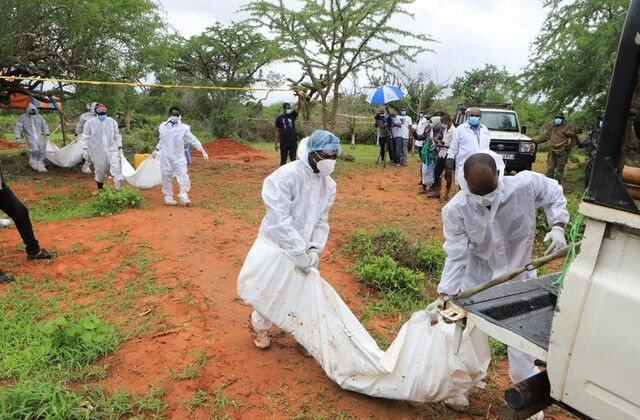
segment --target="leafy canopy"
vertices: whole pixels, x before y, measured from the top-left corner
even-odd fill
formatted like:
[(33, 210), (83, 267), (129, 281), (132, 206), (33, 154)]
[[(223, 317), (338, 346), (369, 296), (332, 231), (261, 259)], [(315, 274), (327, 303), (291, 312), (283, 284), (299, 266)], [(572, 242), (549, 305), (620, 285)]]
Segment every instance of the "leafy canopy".
[[(404, 6), (411, 4), (412, 0), (304, 0), (300, 9), (285, 6), (283, 0), (255, 0), (241, 10), (251, 13), (256, 28), (268, 28), (284, 52), (284, 61), (297, 64), (302, 68), (305, 77), (309, 78), (310, 90), (319, 97), (322, 107), (323, 123), (325, 127), (331, 122), (331, 128), (335, 128), (341, 84), (350, 76), (367, 69), (380, 68), (385, 65), (393, 69), (401, 69), (406, 62), (414, 62), (416, 54), (427, 50), (426, 44), (433, 40), (425, 35), (418, 35), (394, 26), (390, 20), (396, 15), (411, 15)], [(329, 98), (333, 97), (332, 109), (328, 108)], [(406, 40), (418, 43), (412, 44)]]
[(525, 83), (530, 93), (540, 95), (557, 109), (582, 107), (590, 110), (603, 109), (608, 88), (615, 61), (616, 52), (624, 21), (629, 4), (629, 0), (574, 0), (569, 2), (560, 0), (544, 0), (543, 5), (549, 11), (543, 28), (534, 43), (529, 65), (524, 74)]

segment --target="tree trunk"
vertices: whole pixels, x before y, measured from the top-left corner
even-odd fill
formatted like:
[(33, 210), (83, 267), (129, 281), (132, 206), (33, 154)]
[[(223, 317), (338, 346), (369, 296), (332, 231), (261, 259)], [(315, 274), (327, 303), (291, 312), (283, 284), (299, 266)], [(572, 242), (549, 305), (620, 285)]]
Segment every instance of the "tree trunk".
[(334, 85), (334, 94), (332, 107), (331, 124), (331, 131), (335, 131), (336, 126), (337, 122), (337, 116), (339, 109), (339, 83), (336, 82)]
[(324, 130), (327, 130), (328, 126), (328, 121), (329, 117), (328, 113), (326, 97), (324, 95), (321, 99), (322, 113), (322, 126)]
[(57, 107), (55, 100), (53, 96), (50, 97), (50, 99), (56, 108), (59, 112), (60, 118), (61, 129), (63, 137), (63, 145), (66, 145), (67, 142), (66, 123), (63, 109), (64, 105), (63, 99), (64, 97), (63, 86), (61, 82), (59, 82), (60, 100), (60, 108)]
[(350, 125), (351, 141), (351, 149), (355, 149), (356, 140), (355, 139), (355, 120), (353, 117), (350, 121)]

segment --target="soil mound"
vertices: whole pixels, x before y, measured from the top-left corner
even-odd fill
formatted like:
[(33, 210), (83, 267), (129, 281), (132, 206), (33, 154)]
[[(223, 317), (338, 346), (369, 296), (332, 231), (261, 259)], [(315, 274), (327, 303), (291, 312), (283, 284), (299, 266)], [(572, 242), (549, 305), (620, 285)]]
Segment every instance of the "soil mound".
[(212, 159), (228, 160), (250, 162), (265, 160), (266, 158), (262, 153), (250, 147), (235, 140), (226, 138), (218, 139), (203, 146)]

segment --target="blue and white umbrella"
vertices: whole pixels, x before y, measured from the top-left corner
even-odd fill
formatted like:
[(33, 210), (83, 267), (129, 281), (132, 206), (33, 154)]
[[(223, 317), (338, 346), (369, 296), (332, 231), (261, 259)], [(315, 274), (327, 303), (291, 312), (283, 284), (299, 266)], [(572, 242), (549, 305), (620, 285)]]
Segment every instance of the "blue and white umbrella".
[(402, 99), (404, 96), (404, 94), (397, 86), (384, 85), (379, 87), (372, 92), (367, 99), (371, 105), (380, 105), (388, 103), (394, 101)]

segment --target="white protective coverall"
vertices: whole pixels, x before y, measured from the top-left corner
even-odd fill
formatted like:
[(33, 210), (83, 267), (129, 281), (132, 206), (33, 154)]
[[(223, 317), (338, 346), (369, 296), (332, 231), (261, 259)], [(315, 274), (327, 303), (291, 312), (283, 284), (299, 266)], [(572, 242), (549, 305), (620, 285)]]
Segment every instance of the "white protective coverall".
[(80, 115), (77, 123), (75, 133), (77, 138), (81, 140), (82, 136), (85, 123), (96, 116), (95, 111), (95, 107), (97, 106), (98, 102), (92, 102), (89, 107), (90, 110)]
[(463, 167), (465, 161), (471, 155), (485, 150), (489, 150), (491, 138), (488, 128), (484, 124), (479, 124), (480, 128), (478, 137), (468, 122), (464, 123), (455, 129), (447, 155), (447, 159), (455, 159), (456, 183), (462, 188), (466, 183), (464, 178)]
[[(329, 232), (328, 216), (336, 196), (336, 182), (329, 176), (322, 176), (314, 173), (308, 162), (307, 142), (309, 138), (304, 138), (298, 148), (298, 160), (282, 166), (266, 178), (263, 184), (262, 197), (266, 209), (266, 213), (259, 230), (259, 236), (263, 235), (294, 256), (302, 254), (314, 247), (320, 255), (325, 248)], [(272, 327), (272, 323), (258, 312), (254, 311), (251, 316), (252, 326), (257, 330), (265, 331)]]
[[(566, 225), (569, 221), (569, 215), (562, 187), (554, 180), (537, 173), (525, 171), (513, 176), (503, 177), (504, 163), (496, 153), (484, 150), (495, 158), (501, 172), (498, 189), (498, 197), (490, 208), (484, 207), (468, 198), (468, 190), (465, 183), (463, 187), (443, 209), (443, 220), (445, 241), (444, 246), (447, 256), (438, 289), (439, 293), (453, 295), (528, 264), (531, 260), (536, 224), (536, 209), (540, 208), (544, 210), (550, 227), (558, 222)], [(539, 372), (533, 363), (533, 358), (514, 349), (508, 348), (509, 374), (512, 381), (517, 383)], [(524, 281), (537, 276), (535, 271), (524, 273), (512, 281)]]
[[(80, 115), (77, 123), (75, 132), (77, 140), (82, 140), (83, 136), (82, 136), (84, 128), (86, 122), (95, 117), (96, 117), (95, 108), (99, 104), (96, 102), (92, 102), (89, 106), (89, 111), (86, 112)], [(82, 168), (82, 172), (87, 174), (91, 172), (90, 165), (91, 164), (90, 160), (85, 159), (85, 161)]]
[(82, 142), (85, 142), (89, 156), (95, 167), (95, 181), (102, 184), (108, 169), (114, 179), (115, 188), (120, 190), (124, 179), (122, 173), (121, 156), (122, 138), (119, 132), (118, 124), (113, 118), (107, 117), (103, 120), (98, 117), (94, 117), (86, 122), (84, 126)]
[(173, 196), (172, 179), (174, 175), (176, 176), (181, 195), (186, 195), (190, 190), (190, 180), (187, 171), (187, 160), (185, 154), (185, 144), (192, 145), (201, 153), (206, 154), (199, 140), (190, 132), (190, 126), (180, 122), (173, 124), (168, 120), (159, 126), (159, 134), (160, 140), (155, 149), (160, 152), (161, 158), (162, 191), (165, 196)]
[[(44, 161), (46, 157), (46, 147), (49, 135), (49, 129), (44, 118), (39, 114), (35, 105), (29, 104), (25, 113), (19, 117), (15, 125), (15, 135), (17, 140), (21, 140), (23, 131), (24, 132), (31, 155), (29, 162), (30, 166), (35, 170), (40, 171), (45, 171)], [(37, 115), (29, 115), (30, 110), (35, 110)], [(44, 134), (45, 138), (41, 138), (41, 134)]]

